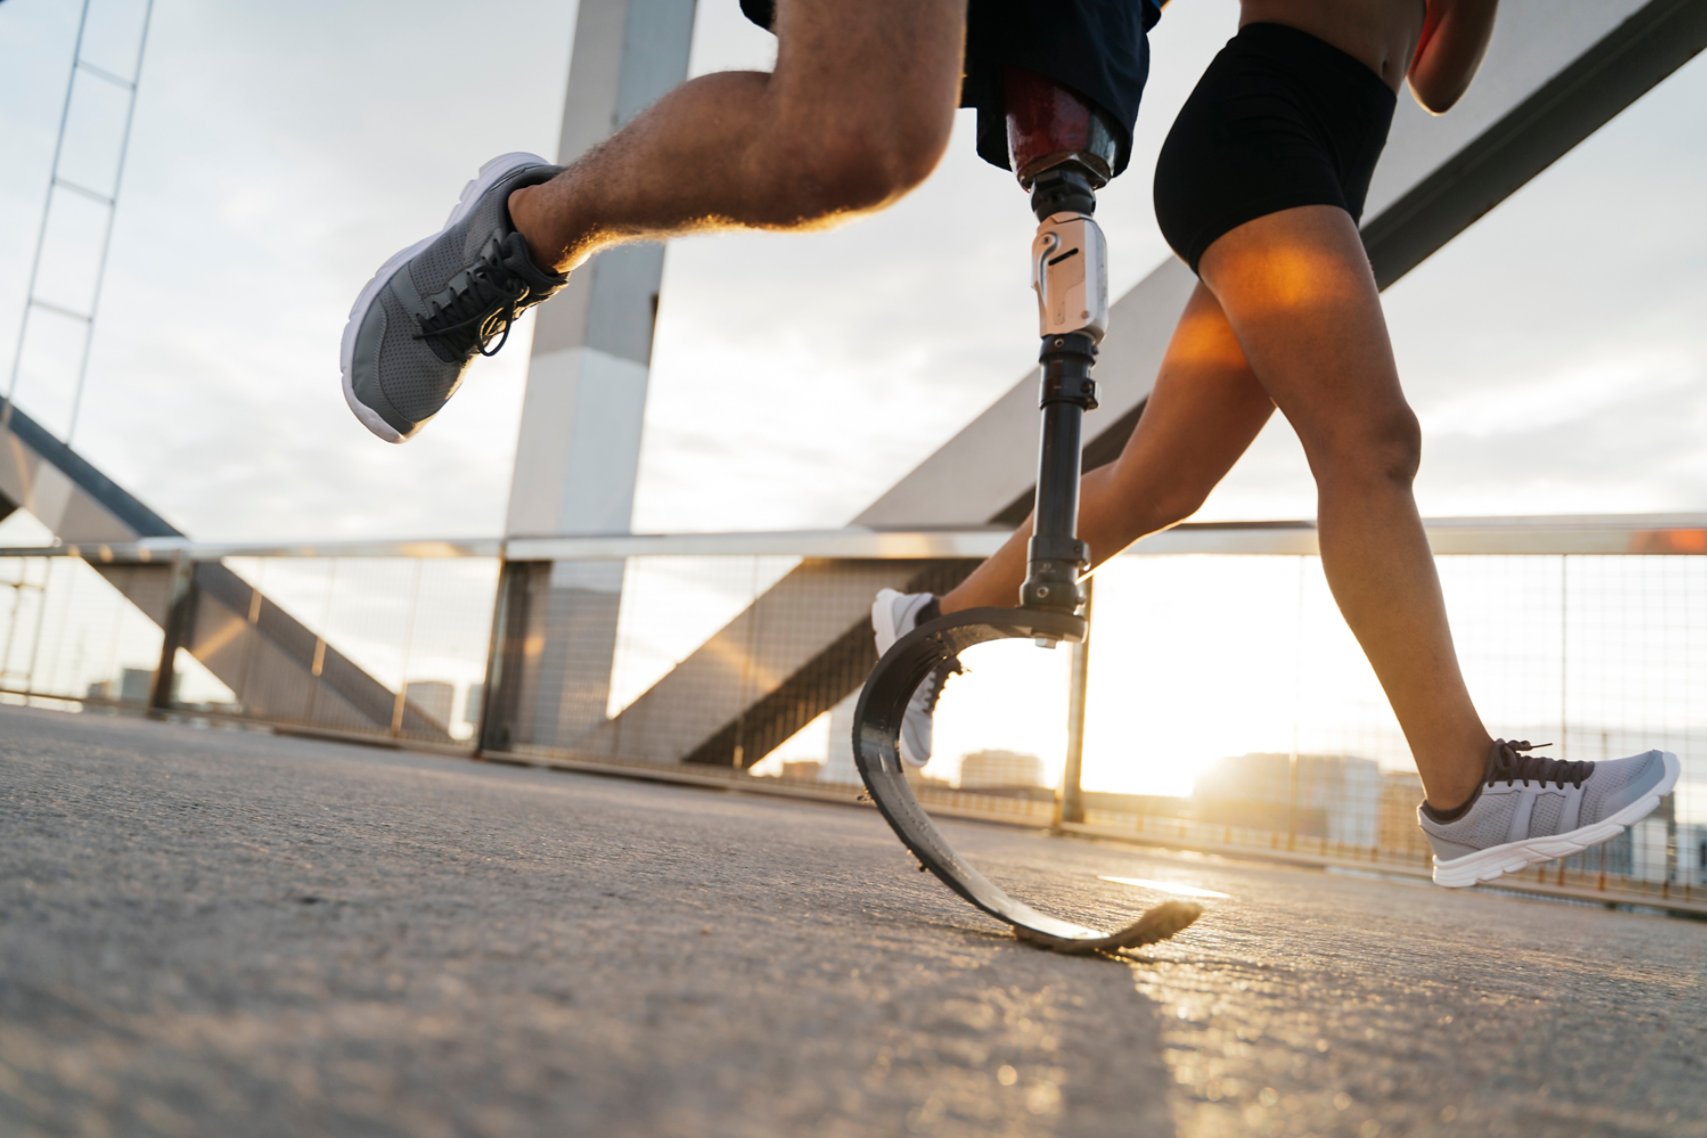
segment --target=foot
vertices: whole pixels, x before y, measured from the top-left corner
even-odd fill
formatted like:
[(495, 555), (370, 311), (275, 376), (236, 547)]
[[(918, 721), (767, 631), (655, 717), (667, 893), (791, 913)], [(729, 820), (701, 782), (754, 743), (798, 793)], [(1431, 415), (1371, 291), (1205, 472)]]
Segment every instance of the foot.
[(510, 218), (506, 199), (517, 189), (549, 180), (561, 170), (532, 154), (513, 153), (489, 161), (469, 183), (443, 229), (391, 257), (362, 290), (351, 311), (341, 345), (343, 389), (347, 403), (364, 426), (383, 440), (399, 444), (416, 434), (454, 394), (469, 363), (478, 355), (491, 355), (501, 348), (518, 314), (560, 289), (567, 278), (538, 268)]
[[(904, 715), (899, 747), (901, 758), (912, 767), (922, 767), (930, 760), (932, 747), (932, 725), (935, 708), (947, 679), (963, 670), (957, 662), (938, 664), (922, 682), (909, 701)], [(893, 589), (881, 589), (872, 605), (872, 620), (878, 653), (881, 657), (895, 642), (921, 624), (941, 614), (933, 594), (903, 594)]]
[(1469, 886), (1540, 862), (1569, 856), (1612, 838), (1656, 809), (1662, 797), (1674, 788), (1682, 767), (1673, 753), (1655, 750), (1636, 756), (1601, 762), (1568, 762), (1527, 753), (1530, 743), (1500, 741), (1491, 748), (1484, 784), (1467, 806), (1448, 813), (1449, 822), (1426, 805), (1419, 809), (1419, 822), (1434, 850), (1434, 882), (1449, 887)]

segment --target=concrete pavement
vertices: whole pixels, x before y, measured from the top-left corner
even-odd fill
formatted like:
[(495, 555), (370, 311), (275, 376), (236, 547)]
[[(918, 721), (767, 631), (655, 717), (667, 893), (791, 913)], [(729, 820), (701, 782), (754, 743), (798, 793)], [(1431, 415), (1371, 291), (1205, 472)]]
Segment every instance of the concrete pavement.
[(258, 734), (0, 707), (0, 1135), (630, 1136), (1125, 1135), (1160, 1136), (1707, 1135), (1707, 925), (1388, 880), (1170, 855), (959, 822), (945, 827), (959, 847), (1022, 897), (1105, 923), (1182, 887), (1226, 894), (1182, 937), (1123, 962), (1056, 956), (1020, 945), (913, 867), (874, 811), (498, 766)]

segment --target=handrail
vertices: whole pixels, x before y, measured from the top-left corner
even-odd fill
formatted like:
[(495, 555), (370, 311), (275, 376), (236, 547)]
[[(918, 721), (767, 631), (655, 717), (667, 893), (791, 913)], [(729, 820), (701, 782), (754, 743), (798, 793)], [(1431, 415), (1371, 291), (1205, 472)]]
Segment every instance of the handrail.
[[(992, 554), (1012, 532), (1002, 527), (902, 530), (851, 527), (842, 529), (651, 534), (613, 534), (491, 538), (342, 539), (289, 542), (202, 542), (184, 538), (151, 538), (129, 543), (64, 544), (0, 548), (0, 558), (61, 557), (103, 564), (166, 563), (176, 560), (206, 562), (230, 558), (497, 559), (512, 561), (622, 560), (633, 557), (675, 556), (692, 557), (756, 556), (883, 560), (974, 559)], [(1654, 555), (1707, 554), (1707, 514), (1640, 514), (1427, 519), (1424, 524), (1437, 555)], [(1132, 551), (1136, 555), (1178, 555), (1309, 556), (1318, 553), (1315, 523), (1308, 521), (1188, 523), (1143, 539)]]

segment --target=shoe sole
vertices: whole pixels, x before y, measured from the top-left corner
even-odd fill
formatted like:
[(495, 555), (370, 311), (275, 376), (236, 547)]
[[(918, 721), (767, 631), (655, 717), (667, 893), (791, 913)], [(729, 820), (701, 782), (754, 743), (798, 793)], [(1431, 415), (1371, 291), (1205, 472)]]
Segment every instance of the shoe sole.
[(1673, 789), (1681, 774), (1681, 765), (1676, 755), (1670, 752), (1661, 752), (1666, 773), (1654, 790), (1603, 821), (1562, 834), (1528, 839), (1496, 846), (1443, 863), (1437, 857), (1434, 861), (1433, 879), (1436, 884), (1450, 888), (1464, 888), (1537, 864), (1574, 855), (1614, 837), (1655, 810), (1663, 797)]
[(446, 222), (440, 230), (401, 250), (386, 261), (362, 289), (352, 307), (342, 336), (340, 356), (343, 392), (347, 404), (358, 420), (374, 435), (386, 442), (401, 445), (407, 438), (376, 412), (358, 399), (353, 388), (353, 355), (355, 342), (363, 318), (396, 274), (403, 266), (451, 228), (467, 218), (482, 195), (505, 176), (521, 165), (546, 165), (546, 160), (527, 152), (511, 152), (492, 159), (480, 167), (475, 178), (468, 182)]

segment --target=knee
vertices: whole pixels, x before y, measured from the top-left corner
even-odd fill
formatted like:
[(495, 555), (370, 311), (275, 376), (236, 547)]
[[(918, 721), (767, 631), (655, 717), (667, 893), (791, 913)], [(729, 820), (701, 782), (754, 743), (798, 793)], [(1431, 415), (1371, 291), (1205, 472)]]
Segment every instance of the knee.
[(1330, 434), (1310, 450), (1311, 463), (1319, 479), (1326, 477), (1336, 480), (1396, 485), (1410, 488), (1420, 467), (1422, 445), (1420, 423), (1408, 405), (1400, 405), (1390, 411)]
[(838, 216), (869, 212), (886, 206), (918, 186), (932, 173), (945, 151), (952, 125), (952, 109), (933, 116), (916, 107), (879, 106), (819, 115), (791, 115), (794, 125), (778, 132), (776, 152), (771, 155), (776, 176), (787, 186), (791, 196), (790, 209), (802, 220), (827, 220)]
[(1420, 468), (1422, 445), (1421, 427), (1416, 415), (1407, 405), (1382, 418), (1370, 433), (1368, 472), (1371, 477), (1407, 487), (1412, 485)]

